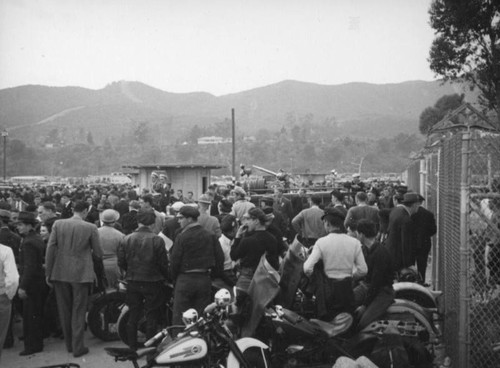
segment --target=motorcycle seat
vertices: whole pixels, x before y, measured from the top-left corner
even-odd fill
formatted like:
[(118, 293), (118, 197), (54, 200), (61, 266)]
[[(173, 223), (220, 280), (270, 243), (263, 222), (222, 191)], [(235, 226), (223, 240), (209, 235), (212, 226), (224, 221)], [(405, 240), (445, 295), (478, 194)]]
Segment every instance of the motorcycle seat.
[(128, 348), (113, 347), (105, 348), (105, 350), (108, 354), (112, 356), (117, 360), (125, 361), (128, 360), (136, 360), (147, 355), (156, 351), (156, 348), (154, 347), (140, 349), (136, 351), (132, 349)]
[(329, 336), (327, 337), (333, 337), (341, 334), (349, 330), (353, 323), (353, 316), (348, 313), (339, 313), (331, 322), (327, 322), (320, 320), (316, 319), (312, 319), (309, 321), (317, 326)]

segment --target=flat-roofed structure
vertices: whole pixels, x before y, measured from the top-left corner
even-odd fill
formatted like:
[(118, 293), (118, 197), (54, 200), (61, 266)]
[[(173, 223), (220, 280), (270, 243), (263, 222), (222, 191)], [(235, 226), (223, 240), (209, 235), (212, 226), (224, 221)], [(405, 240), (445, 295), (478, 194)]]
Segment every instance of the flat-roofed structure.
[(171, 188), (175, 190), (182, 189), (185, 196), (188, 191), (192, 191), (195, 199), (205, 192), (211, 182), (211, 170), (219, 169), (227, 167), (223, 165), (196, 163), (186, 164), (179, 164), (174, 163), (170, 164), (148, 164), (124, 165), (121, 167), (128, 169), (133, 169), (138, 170), (137, 184), (141, 188), (147, 188), (151, 190), (153, 185), (152, 176), (152, 172), (166, 173), (168, 177), (168, 183), (171, 183)]

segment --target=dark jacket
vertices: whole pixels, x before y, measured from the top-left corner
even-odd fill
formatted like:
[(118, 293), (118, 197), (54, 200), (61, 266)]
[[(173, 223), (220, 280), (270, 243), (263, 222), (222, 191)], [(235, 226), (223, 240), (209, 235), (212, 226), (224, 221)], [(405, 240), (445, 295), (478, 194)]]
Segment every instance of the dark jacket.
[(124, 234), (127, 235), (132, 233), (138, 228), (137, 215), (138, 211), (136, 210), (132, 210), (127, 213), (124, 214), (121, 218), (122, 229)]
[(33, 230), (24, 236), (20, 254), (20, 277), (19, 288), (25, 290), (28, 294), (38, 292), (41, 290), (45, 280), (45, 273), (43, 267), (44, 260), (45, 244), (40, 236)]
[(7, 225), (6, 225), (0, 228), (0, 243), (9, 247), (13, 250), (14, 255), (17, 265), (19, 262), (19, 255), (20, 251), (21, 237), (17, 234), (15, 232), (11, 231)]
[(168, 263), (164, 240), (154, 233), (147, 227), (141, 227), (135, 232), (128, 235), (121, 241), (117, 251), (118, 259), (118, 266), (122, 269), (126, 271), (126, 280), (131, 281), (156, 282), (165, 280), (168, 275)]
[(402, 268), (409, 267), (415, 264), (416, 242), (414, 225), (406, 208), (402, 204), (392, 209), (390, 214), (389, 221), (387, 238), (385, 242), (385, 245), (393, 257), (395, 270), (397, 271)]
[(416, 210), (418, 211), (411, 216), (414, 225), (416, 236), (416, 252), (428, 253), (430, 251), (432, 243), (431, 238), (436, 234), (437, 230), (436, 221), (433, 213), (425, 208), (421, 206)]
[(177, 236), (173, 245), (170, 258), (171, 262), (171, 268), (172, 278), (174, 282), (179, 274), (187, 271), (201, 269), (212, 269), (212, 276), (218, 276), (223, 273), (224, 255), (222, 249), (218, 240), (213, 233), (205, 229), (196, 223), (191, 226), (184, 228)]
[(368, 268), (368, 272), (365, 279), (369, 286), (364, 304), (369, 305), (375, 298), (382, 288), (387, 287), (392, 287), (395, 271), (392, 258), (388, 250), (384, 246), (379, 243), (375, 243), (366, 253), (366, 261)]

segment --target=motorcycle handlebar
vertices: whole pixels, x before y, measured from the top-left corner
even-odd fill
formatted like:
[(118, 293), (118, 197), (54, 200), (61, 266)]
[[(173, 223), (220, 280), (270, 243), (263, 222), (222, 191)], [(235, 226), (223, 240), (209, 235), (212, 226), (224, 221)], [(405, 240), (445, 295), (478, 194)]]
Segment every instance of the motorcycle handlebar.
[(165, 331), (167, 330), (162, 330), (153, 337), (144, 343), (145, 348), (146, 347), (150, 347), (151, 346), (157, 341), (165, 336), (167, 332)]

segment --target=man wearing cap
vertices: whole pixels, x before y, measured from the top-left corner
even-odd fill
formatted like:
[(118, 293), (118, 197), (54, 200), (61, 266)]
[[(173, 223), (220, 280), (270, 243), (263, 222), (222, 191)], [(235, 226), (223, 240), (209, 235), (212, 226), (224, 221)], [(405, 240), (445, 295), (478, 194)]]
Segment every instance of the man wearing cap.
[(100, 244), (103, 251), (103, 264), (108, 287), (114, 288), (118, 286), (118, 281), (120, 278), (120, 271), (117, 262), (117, 250), (121, 240), (123, 239), (125, 235), (114, 227), (120, 216), (120, 214), (115, 209), (107, 209), (102, 212), (101, 219), (104, 225), (98, 229)]
[(42, 313), (44, 304), (43, 297), (45, 293), (44, 272), (43, 268), (45, 245), (40, 235), (35, 232), (35, 227), (37, 223), (35, 214), (23, 211), (19, 213), (18, 222), (16, 225), (19, 233), (23, 238), (21, 247), (20, 258), (20, 279), (18, 293), (20, 299), (23, 300), (23, 320), (24, 350), (18, 354), (22, 356), (34, 354), (43, 350), (43, 317)]
[(191, 206), (183, 206), (177, 215), (181, 229), (176, 238), (170, 254), (172, 279), (175, 284), (174, 292), (173, 325), (182, 324), (182, 313), (189, 308), (195, 308), (200, 315), (205, 307), (211, 302), (211, 274), (216, 277), (220, 276), (223, 272), (224, 264), (224, 255), (218, 240), (214, 233), (203, 228), (198, 222), (199, 210)]
[(293, 218), (291, 223), (296, 232), (301, 236), (302, 243), (308, 248), (314, 245), (318, 239), (326, 235), (326, 232), (322, 220), (324, 213), (324, 211), (318, 207), (321, 203), (321, 197), (314, 195), (310, 198), (311, 203), (311, 207), (303, 210), (299, 214)]
[(255, 205), (246, 199), (246, 192), (240, 186), (236, 186), (233, 191), (235, 198), (235, 203), (234, 203), (230, 214), (236, 217), (240, 224), (243, 217), (248, 211), (250, 209), (255, 207)]
[(220, 228), (220, 224), (218, 220), (215, 216), (211, 216), (209, 211), (211, 206), (213, 202), (210, 196), (204, 193), (198, 200), (198, 204), (200, 215), (198, 218), (198, 222), (201, 226), (209, 231), (214, 233), (218, 239), (222, 233)]
[(77, 201), (74, 206), (74, 213), (72, 217), (55, 221), (52, 230), (48, 243), (46, 254), (46, 278), (49, 286), (53, 285), (55, 291), (59, 313), (67, 351), (73, 353), (74, 357), (79, 357), (88, 353), (89, 349), (84, 344), (85, 321), (90, 285), (94, 280), (94, 267), (93, 256), (100, 260), (102, 259), (102, 251), (99, 241), (98, 230), (96, 226), (84, 221), (88, 211), (88, 202)]
[(156, 216), (152, 209), (141, 208), (136, 216), (139, 227), (135, 232), (124, 237), (120, 243), (118, 250), (118, 266), (126, 272), (126, 279), (128, 283), (126, 301), (130, 309), (130, 313), (127, 328), (127, 333), (130, 349), (137, 349), (137, 324), (140, 318), (142, 308), (144, 308), (146, 319), (146, 338), (151, 338), (157, 331), (158, 324), (160, 320), (162, 308), (166, 301), (166, 295), (164, 289), (164, 283), (168, 275), (168, 260), (164, 242), (162, 238), (154, 233), (151, 228), (155, 223)]
[(394, 261), (395, 270), (398, 271), (405, 267), (409, 267), (415, 264), (416, 243), (415, 230), (411, 217), (417, 210), (419, 206), (419, 196), (417, 193), (409, 192), (404, 194), (401, 202), (390, 212), (389, 219), (386, 242), (385, 244), (391, 253)]
[(428, 256), (430, 252), (432, 244), (432, 237), (437, 233), (437, 227), (435, 217), (433, 213), (421, 205), (425, 199), (423, 196), (419, 195), (419, 206), (416, 212), (411, 216), (416, 234), (416, 259), (417, 269), (421, 277), (422, 282), (425, 283), (426, 270), (428, 261)]
[(332, 209), (325, 212), (322, 218), (325, 229), (328, 235), (317, 240), (310, 255), (305, 262), (303, 266), (304, 273), (308, 276), (312, 275), (316, 264), (321, 260), (323, 261), (323, 269), (320, 275), (326, 275), (325, 287), (316, 290), (326, 290), (325, 294), (317, 292), (319, 318), (326, 320), (330, 320), (341, 312), (353, 313), (354, 309), (354, 296), (352, 286), (352, 282), (353, 276), (360, 277), (366, 275), (367, 271), (367, 267), (359, 240), (345, 234), (344, 221), (345, 220), (343, 214), (337, 210)]

